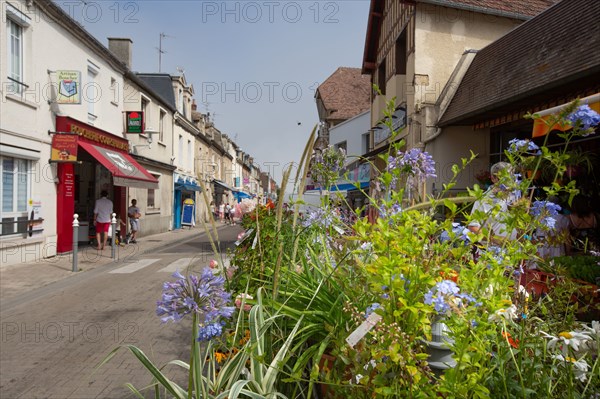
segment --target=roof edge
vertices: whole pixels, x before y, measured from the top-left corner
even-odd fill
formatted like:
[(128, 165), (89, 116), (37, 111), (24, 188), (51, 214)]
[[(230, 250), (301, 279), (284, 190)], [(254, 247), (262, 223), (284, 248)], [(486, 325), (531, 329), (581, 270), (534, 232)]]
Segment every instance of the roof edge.
[(525, 21), (534, 17), (532, 16), (522, 14), (509, 12), (477, 6), (470, 5), (457, 3), (449, 3), (445, 0), (416, 0), (417, 2), (422, 3), (451, 8), (468, 11), (471, 11), (483, 14), (523, 20)]

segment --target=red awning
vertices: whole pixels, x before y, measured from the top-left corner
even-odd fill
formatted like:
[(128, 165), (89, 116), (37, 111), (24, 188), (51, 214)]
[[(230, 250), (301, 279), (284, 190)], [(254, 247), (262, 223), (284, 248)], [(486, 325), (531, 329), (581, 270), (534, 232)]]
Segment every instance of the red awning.
[(85, 142), (79, 141), (78, 144), (110, 171), (113, 176), (114, 185), (139, 188), (158, 189), (158, 180), (134, 160), (130, 155), (125, 152), (114, 149), (110, 149), (98, 146)]

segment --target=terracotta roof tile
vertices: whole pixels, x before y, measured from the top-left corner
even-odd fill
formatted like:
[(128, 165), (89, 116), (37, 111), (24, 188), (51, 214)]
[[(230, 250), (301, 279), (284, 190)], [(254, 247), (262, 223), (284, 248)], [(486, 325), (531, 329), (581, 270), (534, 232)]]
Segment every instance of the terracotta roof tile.
[(551, 94), (549, 90), (556, 90), (559, 85), (575, 88), (574, 83), (590, 86), (600, 84), (600, 52), (592, 49), (600, 49), (600, 1), (580, 0), (564, 0), (536, 17), (524, 23), (478, 52), (462, 80), (454, 97), (439, 123), (445, 125), (471, 121), (509, 104), (520, 101), (522, 105), (531, 106), (531, 99), (544, 93)]
[(371, 84), (370, 75), (361, 75), (361, 68), (340, 67), (318, 87), (317, 94), (322, 100), (324, 106), (328, 113), (327, 120), (346, 120), (370, 109), (371, 101), (370, 97), (371, 93)]
[(435, 3), (449, 7), (474, 8), (473, 11), (479, 10), (504, 13), (509, 14), (513, 14), (532, 17), (537, 15), (560, 0), (442, 0)]

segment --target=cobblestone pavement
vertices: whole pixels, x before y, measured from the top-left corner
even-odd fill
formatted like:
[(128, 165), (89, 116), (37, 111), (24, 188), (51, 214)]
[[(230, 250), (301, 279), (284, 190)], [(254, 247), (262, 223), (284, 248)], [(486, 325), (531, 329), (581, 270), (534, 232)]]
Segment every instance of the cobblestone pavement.
[[(126, 398), (134, 396), (124, 385), (130, 383), (140, 390), (151, 383), (151, 377), (135, 357), (127, 349), (121, 349), (109, 363), (99, 368), (95, 368), (112, 350), (120, 345), (132, 344), (141, 348), (155, 364), (162, 366), (170, 360), (179, 359), (189, 362), (190, 319), (176, 324), (161, 324), (155, 313), (155, 302), (160, 298), (162, 283), (170, 278), (173, 271), (188, 265), (204, 267), (213, 256), (207, 249), (206, 236), (196, 232), (166, 233), (163, 237), (154, 236), (141, 239), (135, 256), (124, 257), (117, 262), (102, 259), (85, 268), (79, 273), (69, 272), (68, 263), (22, 265), (3, 269), (1, 273), (0, 350), (0, 398)], [(187, 383), (185, 372), (176, 366), (165, 367), (166, 374), (184, 387)], [(219, 235), (230, 241), (242, 230), (238, 227), (219, 226)], [(28, 276), (31, 280), (27, 283), (19, 280)], [(144, 395), (151, 398), (152, 392), (147, 390)]]

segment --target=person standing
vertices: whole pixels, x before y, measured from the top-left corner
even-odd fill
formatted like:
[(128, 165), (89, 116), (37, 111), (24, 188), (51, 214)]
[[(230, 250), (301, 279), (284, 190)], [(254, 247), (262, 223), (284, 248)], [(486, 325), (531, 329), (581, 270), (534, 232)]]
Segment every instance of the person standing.
[(108, 192), (105, 190), (101, 190), (101, 198), (95, 201), (94, 214), (94, 223), (96, 231), (97, 245), (97, 250), (102, 250), (106, 245), (108, 237), (108, 233), (111, 222), (111, 215), (113, 211), (113, 203), (108, 197)]
[(131, 243), (137, 243), (136, 239), (139, 228), (139, 219), (141, 216), (141, 211), (137, 206), (137, 202), (136, 198), (131, 200), (131, 205), (128, 209), (128, 214), (130, 225), (131, 235), (129, 241)]
[(230, 224), (231, 222), (231, 206), (228, 202), (225, 207), (225, 220), (227, 224)]
[(491, 179), (493, 184), (484, 194), (482, 198), (474, 203), (471, 213), (472, 219), (468, 226), (471, 232), (478, 233), (485, 226), (488, 230), (488, 235), (489, 241), (492, 246), (502, 246), (503, 241), (516, 239), (517, 235), (517, 231), (507, 226), (506, 221), (508, 214), (509, 206), (517, 201), (517, 196), (502, 184), (500, 184), (500, 179), (503, 173), (512, 175), (512, 166), (505, 162), (498, 162), (491, 167)]
[(221, 202), (219, 205), (219, 217), (222, 222), (224, 219), (225, 206), (224, 203)]

